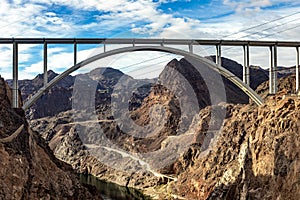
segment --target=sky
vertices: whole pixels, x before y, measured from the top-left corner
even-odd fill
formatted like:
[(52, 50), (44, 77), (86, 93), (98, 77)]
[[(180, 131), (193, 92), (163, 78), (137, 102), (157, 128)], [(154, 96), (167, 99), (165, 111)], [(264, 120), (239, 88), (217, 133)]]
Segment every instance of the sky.
[[(85, 38), (168, 38), (201, 39), (225, 39), (248, 40), (279, 40), (300, 41), (300, 2), (293, 0), (246, 0), (242, 1), (236, 0), (111, 0), (12, 0), (1, 0), (0, 13), (0, 34), (2, 38), (35, 37), (60, 37), (72, 38), (76, 37)], [(171, 59), (181, 57), (174, 55), (164, 54), (157, 52), (142, 52), (122, 54), (99, 61), (75, 73), (80, 73), (94, 67), (112, 67), (117, 68), (137, 78), (151, 78), (156, 76)], [(19, 45), (19, 79), (30, 79), (43, 72), (43, 63), (42, 59), (43, 45)], [(48, 45), (48, 68), (60, 73), (73, 65), (73, 47), (69, 45)], [(8, 79), (12, 77), (12, 45), (0, 44), (0, 75)], [(268, 68), (269, 63), (268, 48), (260, 48), (250, 47), (250, 64)], [(292, 48), (278, 48), (278, 65), (288, 67), (296, 64), (296, 50)], [(99, 45), (78, 45), (78, 62), (104, 50), (100, 43)], [(243, 56), (241, 47), (223, 47), (222, 56), (227, 57), (242, 63)], [(202, 56), (215, 55), (215, 47), (199, 46), (193, 51)], [(119, 47), (115, 45), (107, 46), (107, 50)]]

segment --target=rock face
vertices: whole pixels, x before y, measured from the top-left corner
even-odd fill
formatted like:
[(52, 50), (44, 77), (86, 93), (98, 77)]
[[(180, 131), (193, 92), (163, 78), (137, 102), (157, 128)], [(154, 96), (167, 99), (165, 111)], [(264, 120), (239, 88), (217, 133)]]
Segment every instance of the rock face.
[(191, 148), (179, 161), (178, 166), (182, 163), (189, 163), (188, 167), (179, 175), (179, 181), (170, 185), (174, 190), (182, 196), (188, 199), (300, 199), (299, 171), (300, 167), (299, 155), (300, 151), (299, 129), (300, 101), (294, 97), (286, 97), (276, 96), (269, 99), (263, 106), (255, 107), (249, 105), (245, 106), (227, 106), (227, 117), (222, 128), (219, 133), (219, 137), (212, 149), (207, 155), (201, 155), (200, 149), (196, 147)]
[[(56, 157), (72, 165), (72, 166), (78, 173), (91, 174), (103, 180), (116, 183), (120, 185), (137, 188), (153, 187), (162, 181), (150, 173), (145, 171), (141, 173), (137, 171), (134, 173), (130, 171), (119, 170), (103, 163), (89, 151), (87, 147), (83, 145), (78, 130), (84, 128), (91, 132), (95, 131), (93, 130), (94, 123), (88, 124), (82, 124), (80, 128), (74, 124), (72, 116), (74, 115), (73, 110), (61, 113), (54, 118), (47, 117), (32, 121), (31, 125), (36, 130), (49, 130), (42, 133), (42, 137), (45, 138)], [(107, 155), (103, 155), (103, 159), (113, 159), (108, 157), (113, 155), (109, 154)], [(111, 129), (115, 127), (110, 122)], [(107, 124), (108, 129), (110, 128)]]
[[(118, 87), (123, 87), (131, 93), (130, 86), (134, 85), (133, 79), (111, 69), (103, 73), (102, 69), (96, 69), (90, 73), (78, 76), (76, 80), (82, 88), (73, 89), (73, 94), (79, 102), (79, 109), (62, 112), (52, 117), (48, 116), (31, 121), (31, 125), (35, 130), (44, 131), (42, 135), (58, 158), (72, 165), (78, 172), (91, 174), (105, 180), (132, 187), (145, 189), (150, 193), (154, 191), (164, 190), (160, 199), (173, 198), (165, 194), (174, 194), (189, 199), (285, 199), (299, 199), (299, 165), (298, 161), (299, 145), (298, 133), (299, 115), (298, 110), (300, 103), (297, 98), (276, 96), (268, 99), (264, 105), (259, 107), (252, 105), (240, 105), (248, 102), (248, 97), (233, 84), (225, 80), (223, 86), (213, 80), (205, 81), (203, 75), (196, 72), (185, 58), (179, 61), (175, 60), (170, 62), (159, 78), (157, 84), (145, 84), (138, 88), (129, 100), (125, 98), (127, 94), (118, 93)], [(187, 147), (174, 161), (155, 170), (149, 169), (141, 170), (144, 160), (151, 162), (153, 166), (158, 166), (170, 157), (153, 156), (152, 160), (148, 157), (141, 160), (129, 156), (157, 152), (165, 153), (167, 148), (171, 146), (171, 150), (180, 148), (182, 143)], [(251, 67), (252, 88), (265, 91), (266, 86), (257, 86), (267, 79), (268, 72), (259, 68)], [(225, 87), (226, 99), (219, 104), (212, 106), (207, 84), (212, 84), (216, 88)], [(125, 104), (126, 109), (120, 113), (120, 117), (132, 119), (133, 124), (117, 122), (116, 114), (112, 107), (114, 98)], [(242, 78), (242, 67), (236, 63), (223, 58), (223, 66)], [(197, 96), (190, 101), (183, 93), (188, 90), (188, 85)], [(188, 82), (178, 81), (174, 68)], [(94, 103), (81, 101), (92, 94)], [(150, 130), (157, 125), (159, 129), (145, 135), (143, 131)], [(134, 129), (135, 125), (146, 127), (143, 129)], [(222, 100), (217, 91), (214, 97)], [(99, 154), (92, 154), (102, 148)], [(160, 118), (162, 113), (166, 120)], [(286, 185), (283, 181), (290, 181)], [(191, 136), (192, 140), (186, 141)], [(93, 83), (95, 88), (91, 90)]]
[[(118, 99), (123, 99), (125, 95), (119, 95), (117, 86), (113, 87), (122, 79), (121, 86), (131, 86), (135, 84), (132, 78), (112, 69), (98, 69), (94, 70), (89, 74), (80, 75), (76, 77), (76, 84), (73, 95), (79, 99), (83, 108), (83, 113), (79, 114), (77, 110), (62, 112), (53, 117), (46, 117), (34, 120), (31, 120), (31, 126), (36, 130), (43, 133), (42, 135), (58, 158), (72, 165), (74, 169), (81, 173), (89, 173), (102, 179), (114, 182), (119, 184), (137, 188), (143, 188), (154, 187), (164, 183), (169, 179), (157, 176), (148, 170), (139, 172), (137, 168), (135, 172), (124, 170), (133, 167), (129, 164), (136, 161), (125, 160), (115, 164), (124, 165), (123, 170), (119, 170), (102, 162), (91, 154), (89, 147), (83, 145), (83, 139), (85, 143), (95, 143), (95, 138), (103, 137), (107, 139), (122, 150), (128, 152), (141, 154), (163, 150), (166, 146), (170, 146), (172, 142), (171, 138), (177, 135), (186, 133), (192, 127), (191, 122), (195, 116), (199, 111), (207, 106), (211, 105), (207, 84), (201, 76), (187, 60), (183, 59), (179, 61), (173, 59), (167, 66), (160, 76), (156, 85), (144, 84), (136, 90), (130, 99), (128, 109), (130, 112), (130, 117), (137, 125), (151, 129), (164, 120), (159, 119), (162, 109), (166, 120), (159, 126), (159, 130), (155, 130), (148, 135), (141, 135), (141, 133), (130, 126), (129, 127), (130, 132), (124, 132), (126, 124), (118, 124), (115, 120), (114, 115), (111, 109), (112, 94), (114, 91)], [(227, 100), (233, 103), (248, 103), (246, 95), (231, 83), (225, 84), (227, 95)], [(90, 108), (89, 103), (83, 100), (90, 93), (87, 87), (95, 84), (96, 89), (95, 108)], [(178, 174), (181, 170), (185, 170), (187, 164), (178, 166), (176, 170), (169, 169), (173, 166), (164, 166), (156, 173), (169, 174)], [(93, 109), (96, 109), (97, 116), (95, 120), (99, 121), (85, 120), (89, 123), (78, 123), (74, 117), (79, 115), (83, 119), (91, 119), (93, 114)], [(116, 162), (111, 158), (119, 158), (118, 153), (112, 154), (104, 153), (100, 155), (113, 163)], [(187, 90), (189, 85), (197, 96), (190, 101), (189, 95), (180, 95)], [(200, 133), (191, 143), (198, 144), (204, 143)], [(178, 73), (184, 77), (188, 82), (178, 82)], [(219, 83), (215, 83), (215, 87), (223, 87)], [(211, 80), (207, 83), (213, 84), (215, 80)], [(195, 109), (192, 104), (197, 105), (198, 109)], [(82, 132), (87, 133), (83, 138), (82, 136)], [(100, 130), (94, 128), (99, 126)], [(158, 162), (154, 160), (149, 162)], [(102, 136), (99, 131), (102, 131)]]
[(97, 193), (91, 189), (87, 189), (80, 184), (70, 166), (62, 162), (55, 158), (50, 149), (39, 134), (30, 129), (25, 119), (25, 112), (19, 109), (12, 111), (10, 100), (11, 96), (9, 87), (0, 77), (0, 111), (1, 115), (0, 122), (0, 175), (1, 179), (0, 184), (0, 199), (102, 199)]

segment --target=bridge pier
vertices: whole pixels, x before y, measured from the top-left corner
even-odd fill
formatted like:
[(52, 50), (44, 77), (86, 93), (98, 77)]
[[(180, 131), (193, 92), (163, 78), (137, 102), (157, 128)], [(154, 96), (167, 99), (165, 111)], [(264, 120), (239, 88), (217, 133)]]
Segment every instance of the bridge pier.
[(249, 45), (245, 45), (243, 46), (244, 58), (243, 74), (243, 82), (248, 85), (250, 85), (250, 66), (249, 61), (250, 63), (249, 58)]
[(44, 81), (44, 86), (45, 88), (48, 82), (48, 77), (47, 70), (48, 72), (47, 65), (47, 44), (48, 43), (44, 42), (44, 48), (43, 53), (44, 53), (43, 57), (44, 63), (44, 77), (43, 75)]
[(269, 78), (269, 94), (276, 94), (277, 90), (277, 47), (275, 44), (274, 46), (270, 46), (270, 61)]
[(78, 42), (74, 41), (74, 51), (73, 49), (74, 55), (74, 65), (78, 64), (77, 63), (77, 43)]
[(217, 45), (216, 46), (216, 64), (220, 66), (222, 65), (221, 60), (221, 44)]
[(14, 108), (18, 108), (19, 106), (19, 102), (18, 85), (18, 43), (14, 41), (13, 44), (13, 77), (12, 100), (12, 107)]
[(299, 53), (299, 47), (296, 47), (296, 59), (297, 57), (296, 62), (296, 94), (299, 94), (299, 66), (300, 62)]
[(189, 44), (189, 52), (192, 53), (193, 53), (193, 45), (191, 44)]

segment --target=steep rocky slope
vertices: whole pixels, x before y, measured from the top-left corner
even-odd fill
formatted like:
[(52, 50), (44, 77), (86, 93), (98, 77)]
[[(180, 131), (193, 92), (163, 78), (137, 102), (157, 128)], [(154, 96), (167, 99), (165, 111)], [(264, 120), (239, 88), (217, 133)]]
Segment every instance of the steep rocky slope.
[(20, 109), (11, 110), (11, 93), (9, 87), (0, 76), (0, 164), (0, 199), (102, 199), (97, 193), (91, 189), (89, 190), (81, 185), (71, 167), (55, 158), (50, 149), (38, 133), (31, 130), (26, 121), (24, 111)]
[[(182, 156), (174, 163), (160, 170), (161, 173), (179, 178), (175, 181), (153, 177), (152, 173), (146, 173), (141, 175), (133, 174), (127, 174), (123, 171), (117, 171), (99, 163), (96, 158), (84, 152), (85, 146), (75, 151), (71, 149), (80, 146), (73, 143), (78, 135), (70, 125), (65, 125), (61, 122), (69, 120), (69, 116), (58, 115), (58, 119), (48, 122), (47, 129), (53, 130), (54, 139), (49, 140), (51, 148), (58, 148), (58, 156), (65, 155), (61, 158), (73, 163), (78, 162), (74, 166), (81, 167), (81, 170), (94, 174), (101, 178), (134, 187), (142, 188), (150, 194), (162, 193), (155, 197), (161, 199), (181, 197), (189, 200), (196, 199), (296, 199), (300, 198), (300, 186), (299, 182), (300, 172), (300, 163), (299, 159), (300, 151), (299, 128), (300, 120), (300, 100), (296, 97), (285, 96), (280, 95), (267, 98), (265, 104), (259, 107), (252, 105), (238, 105), (226, 104), (218, 106), (227, 113), (221, 130), (218, 125), (222, 124), (222, 117), (216, 114), (212, 120), (212, 107), (208, 106), (200, 111), (189, 127), (189, 131), (193, 133), (194, 140)], [(214, 141), (211, 150), (205, 142), (205, 138), (212, 138)], [(82, 157), (76, 161), (76, 157), (71, 156), (74, 152)], [(140, 123), (147, 122), (147, 118), (138, 118)], [(158, 101), (164, 97), (156, 98), (152, 95), (151, 99)], [(39, 126), (46, 124), (40, 122)], [(145, 109), (142, 104), (141, 110)], [(211, 120), (215, 123), (210, 124)]]
[[(214, 84), (213, 80), (205, 83), (202, 77), (190, 68), (190, 64), (186, 59), (171, 61), (161, 75), (156, 85), (148, 85), (142, 89), (140, 95), (135, 96), (129, 101), (121, 95), (115, 94), (118, 98), (124, 100), (131, 116), (120, 116), (132, 119), (135, 124), (147, 128), (135, 130), (132, 125), (118, 123), (111, 108), (113, 87), (102, 86), (98, 84), (94, 107), (84, 107), (82, 114), (75, 110), (60, 113), (54, 117), (47, 117), (31, 121), (31, 125), (37, 130), (47, 130), (42, 134), (58, 158), (69, 163), (79, 172), (92, 174), (104, 180), (108, 180), (123, 185), (144, 189), (150, 194), (162, 192), (160, 199), (173, 198), (172, 193), (188, 199), (270, 199), (288, 197), (292, 199), (297, 199), (298, 179), (299, 175), (298, 156), (299, 152), (298, 140), (292, 135), (297, 135), (298, 113), (291, 108), (298, 108), (299, 104), (297, 99), (277, 97), (268, 100), (265, 105), (258, 108), (253, 105), (243, 105), (221, 104), (210, 107), (211, 101), (206, 84)], [(143, 162), (131, 159), (129, 154), (124, 154), (124, 151), (136, 155), (162, 151), (171, 144), (175, 142), (174, 149), (186, 142), (184, 136), (192, 136), (192, 140), (186, 143), (187, 148), (173, 162), (153, 170), (141, 170)], [(225, 81), (225, 87), (228, 103), (248, 103), (247, 97), (232, 84)], [(196, 94), (195, 102), (190, 102), (181, 92), (186, 90), (188, 84)], [(112, 85), (116, 84), (119, 79), (102, 79), (95, 70), (91, 76), (93, 81), (106, 81)], [(252, 78), (255, 78), (255, 69), (259, 72), (260, 81), (253, 81), (253, 89), (267, 76), (264, 70), (253, 68)], [(160, 166), (168, 157), (160, 157), (156, 155), (153, 159), (147, 160), (154, 166)], [(177, 69), (189, 82), (179, 82), (173, 69)], [(79, 100), (88, 95), (87, 88), (77, 91)], [(156, 124), (160, 128), (147, 135), (140, 134), (145, 130), (152, 129)], [(127, 77), (124, 82), (125, 86), (132, 85), (132, 78)], [(280, 185), (289, 178), (293, 180), (291, 184)], [(226, 115), (224, 126), (220, 129), (223, 122), (222, 109)], [(85, 83), (87, 75), (83, 75), (78, 78)], [(288, 150), (289, 146), (294, 146), (295, 154)], [(195, 109), (190, 103), (197, 104), (200, 109)], [(161, 112), (166, 117), (164, 122), (160, 117)], [(92, 153), (102, 148), (98, 156)], [(126, 126), (133, 132), (124, 131)], [(215, 88), (222, 87), (216, 83)], [(241, 69), (237, 73), (241, 77)], [(180, 107), (186, 104), (190, 107)], [(120, 157), (126, 158), (120, 162)], [(86, 101), (81, 102), (88, 105)]]
[[(121, 124), (115, 121), (115, 116), (111, 109), (112, 93), (119, 90), (113, 87), (121, 80), (121, 76), (123, 81), (121, 85), (130, 91), (126, 86), (131, 86), (135, 84), (132, 78), (124, 75), (120, 72), (109, 68), (109, 70), (99, 69), (94, 70), (90, 73), (77, 76), (77, 83), (73, 95), (78, 101), (82, 112), (74, 110), (60, 113), (54, 117), (46, 117), (31, 121), (31, 126), (39, 132), (44, 131), (42, 136), (47, 142), (58, 158), (70, 164), (79, 172), (90, 173), (102, 179), (112, 181), (124, 185), (141, 188), (152, 187), (166, 181), (154, 175), (148, 171), (144, 171), (140, 173), (124, 170), (128, 168), (129, 164), (125, 164), (127, 161), (120, 161), (125, 165), (122, 170), (117, 170), (110, 166), (107, 166), (89, 152), (89, 148), (83, 145), (83, 143), (109, 146), (106, 141), (107, 140), (127, 152), (142, 154), (160, 150), (166, 145), (168, 138), (187, 132), (194, 117), (199, 111), (207, 106), (211, 105), (210, 92), (215, 92), (214, 97), (222, 100), (222, 97), (218, 97), (218, 90), (208, 91), (208, 86), (205, 84), (213, 84), (214, 88), (220, 88), (224, 87), (223, 82), (217, 82), (210, 77), (205, 81), (199, 72), (184, 58), (179, 61), (173, 60), (169, 63), (161, 74), (156, 85), (142, 85), (141, 91), (135, 91), (129, 102), (128, 108), (130, 112), (130, 117), (135, 123), (131, 125), (125, 121)], [(223, 100), (232, 103), (248, 103), (248, 98), (244, 93), (231, 83), (225, 83), (225, 90), (227, 94)], [(97, 84), (95, 102), (95, 108), (89, 107), (90, 102), (86, 102), (86, 98), (92, 91), (87, 88), (93, 84)], [(184, 92), (188, 91), (188, 87), (191, 87), (191, 93), (197, 95), (193, 98)], [(110, 160), (109, 155), (113, 157), (117, 156), (108, 154), (101, 156)], [(145, 128), (138, 130), (134, 128), (135, 124)], [(173, 174), (167, 169), (161, 169), (161, 172)], [(120, 95), (116, 93), (118, 99), (124, 99), (124, 95)], [(97, 117), (93, 117), (93, 109), (96, 109)], [(159, 118), (163, 112), (165, 120)], [(153, 165), (157, 165), (156, 161), (152, 160)], [(106, 144), (101, 144), (102, 140), (105, 140)], [(183, 76), (184, 81), (177, 76)], [(209, 73), (216, 73), (210, 70)], [(75, 118), (80, 118), (79, 122)], [(81, 119), (86, 120), (81, 123)], [(122, 116), (127, 113), (121, 113)], [(112, 163), (116, 162), (112, 159)], [(144, 135), (141, 134), (145, 131)]]
[(260, 107), (246, 106), (227, 106), (227, 118), (224, 122), (224, 126), (219, 132), (219, 137), (212, 149), (205, 155), (201, 155), (201, 150), (196, 147), (192, 147), (178, 162), (175, 166), (185, 163), (189, 163), (183, 172), (180, 173), (178, 181), (169, 185), (170, 190), (187, 199), (296, 199), (300, 199), (300, 163), (299, 159), (300, 149), (299, 130), (300, 118), (300, 100), (296, 97), (289, 97), (275, 96), (268, 99), (266, 103)]

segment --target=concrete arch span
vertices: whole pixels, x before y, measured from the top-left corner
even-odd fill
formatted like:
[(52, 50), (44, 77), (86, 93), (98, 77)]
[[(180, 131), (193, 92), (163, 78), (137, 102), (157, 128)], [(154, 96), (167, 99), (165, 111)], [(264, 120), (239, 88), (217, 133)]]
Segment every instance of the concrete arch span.
[(138, 51), (157, 51), (170, 53), (180, 55), (185, 57), (189, 57), (206, 64), (210, 68), (222, 75), (233, 83), (246, 93), (257, 105), (262, 105), (263, 101), (259, 95), (247, 85), (241, 81), (238, 77), (226, 69), (212, 62), (211, 61), (200, 56), (186, 51), (174, 48), (161, 46), (133, 46), (131, 47), (125, 47), (116, 49), (98, 54), (91, 57), (71, 67), (53, 79), (49, 82), (42, 88), (35, 93), (29, 100), (25, 102), (22, 108), (25, 110), (29, 108), (33, 104), (43, 95), (43, 93), (47, 91), (57, 83), (64, 78), (69, 75), (73, 72), (93, 62), (103, 58), (122, 53)]

